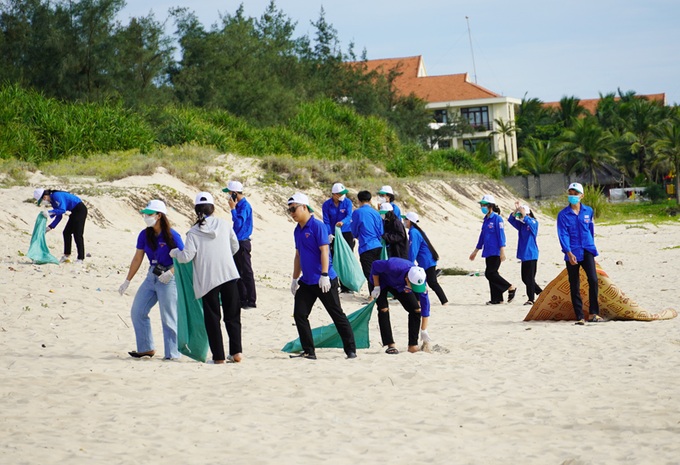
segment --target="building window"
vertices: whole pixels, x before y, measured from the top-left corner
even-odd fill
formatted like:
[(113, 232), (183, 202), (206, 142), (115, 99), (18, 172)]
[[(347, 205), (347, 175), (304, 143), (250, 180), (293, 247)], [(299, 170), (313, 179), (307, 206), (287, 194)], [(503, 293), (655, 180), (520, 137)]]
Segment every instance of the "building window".
[(447, 110), (443, 109), (445, 110), (435, 110), (434, 113), (434, 119), (436, 123), (442, 123), (446, 124), (448, 122), (447, 111)]
[(463, 147), (467, 152), (473, 153), (477, 151), (477, 147), (481, 144), (486, 144), (490, 154), (492, 149), (491, 146), (491, 140), (488, 138), (477, 138), (475, 139), (463, 139), (462, 144), (463, 142)]
[(452, 147), (452, 140), (450, 139), (443, 139), (438, 142), (438, 148), (441, 149), (447, 149)]
[(480, 107), (476, 107), (464, 108), (460, 109), (462, 118), (468, 122), (472, 127), (478, 131), (486, 131), (491, 129), (489, 118), (488, 106), (484, 106)]

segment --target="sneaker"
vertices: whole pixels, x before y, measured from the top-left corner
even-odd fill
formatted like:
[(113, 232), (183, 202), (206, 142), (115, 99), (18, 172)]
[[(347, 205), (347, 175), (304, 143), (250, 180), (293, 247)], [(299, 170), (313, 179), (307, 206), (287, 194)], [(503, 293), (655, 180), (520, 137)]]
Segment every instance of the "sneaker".
[(59, 263), (70, 263), (71, 261), (70, 256), (64, 255), (60, 258)]
[(585, 320), (583, 319), (581, 319), (577, 321), (576, 320), (575, 325), (585, 325)]
[(357, 358), (357, 356), (355, 352), (351, 352), (346, 354), (347, 355), (347, 359), (352, 359)]
[(83, 264), (83, 260), (81, 259), (77, 259), (75, 262), (75, 264)]
[(490, 301), (486, 302), (486, 305), (497, 305), (502, 303), (502, 301)]

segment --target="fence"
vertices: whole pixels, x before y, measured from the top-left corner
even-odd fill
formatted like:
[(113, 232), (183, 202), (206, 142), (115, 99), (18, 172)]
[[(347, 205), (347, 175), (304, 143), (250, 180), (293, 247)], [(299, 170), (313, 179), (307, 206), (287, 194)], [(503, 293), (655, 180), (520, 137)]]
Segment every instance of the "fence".
[(539, 200), (563, 195), (571, 182), (583, 182), (579, 177), (562, 174), (542, 174), (538, 176), (515, 176), (503, 178), (503, 181), (522, 198), (535, 199)]

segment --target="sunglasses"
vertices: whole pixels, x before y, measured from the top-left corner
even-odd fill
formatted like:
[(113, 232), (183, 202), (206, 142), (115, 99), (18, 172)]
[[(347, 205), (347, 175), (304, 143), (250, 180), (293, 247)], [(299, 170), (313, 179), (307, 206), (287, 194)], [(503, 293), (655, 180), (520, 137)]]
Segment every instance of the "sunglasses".
[(300, 207), (303, 205), (293, 205), (295, 206), (291, 206), (287, 209), (288, 213), (294, 213), (298, 207)]

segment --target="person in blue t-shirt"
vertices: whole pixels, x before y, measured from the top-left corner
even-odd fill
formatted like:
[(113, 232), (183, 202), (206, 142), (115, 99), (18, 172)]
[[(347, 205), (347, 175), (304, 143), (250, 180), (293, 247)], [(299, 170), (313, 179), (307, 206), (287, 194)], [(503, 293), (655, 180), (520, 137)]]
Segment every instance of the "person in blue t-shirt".
[(70, 257), (72, 248), (72, 240), (76, 243), (77, 257), (76, 263), (82, 263), (85, 257), (84, 236), (84, 228), (88, 212), (87, 208), (80, 198), (73, 194), (66, 192), (55, 190), (38, 188), (34, 192), (34, 197), (37, 201), (39, 206), (43, 201), (52, 208), (41, 213), (48, 219), (54, 217), (52, 223), (47, 226), (46, 231), (48, 232), (54, 229), (59, 223), (66, 212), (71, 212), (63, 232), (64, 248), (63, 255), (60, 260), (61, 263), (67, 263), (71, 261)]
[(485, 276), (489, 283), (491, 300), (486, 305), (495, 305), (503, 302), (503, 293), (508, 290), (508, 304), (515, 298), (516, 288), (502, 277), (499, 272), (500, 264), (506, 259), (505, 252), (506, 240), (503, 220), (500, 214), (500, 209), (495, 202), (495, 198), (491, 195), (484, 195), (480, 203), (484, 219), (481, 232), (475, 249), (469, 257), (472, 262), (479, 251), (483, 249), (482, 256), (486, 261)]
[(245, 309), (258, 307), (256, 304), (257, 296), (251, 257), (252, 248), (251, 243), (251, 237), (253, 230), (253, 213), (252, 208), (243, 193), (243, 186), (241, 182), (235, 181), (229, 181), (227, 187), (222, 190), (230, 195), (228, 200), (231, 211), (233, 224), (233, 228), (239, 242), (239, 249), (233, 257), (240, 277), (237, 283), (241, 308)]
[(447, 305), (448, 299), (437, 279), (437, 272), (436, 267), (439, 256), (425, 232), (419, 227), (419, 215), (414, 212), (408, 212), (404, 218), (404, 223), (409, 232), (409, 246), (408, 259), (425, 269), (427, 277), (427, 284), (435, 293), (440, 301), (441, 305)]
[(184, 249), (184, 245), (180, 235), (171, 227), (166, 215), (167, 211), (166, 205), (161, 200), (151, 200), (141, 212), (147, 227), (139, 233), (135, 252), (125, 280), (118, 292), (123, 295), (142, 264), (145, 255), (148, 257), (150, 264), (144, 280), (135, 295), (131, 310), (131, 317), (135, 333), (137, 350), (128, 352), (133, 358), (152, 357), (156, 354), (149, 315), (151, 309), (158, 301), (160, 310), (164, 342), (164, 358), (175, 360), (180, 358), (177, 335), (177, 290), (174, 275), (174, 265), (169, 253), (172, 248)]
[(359, 192), (357, 196), (361, 206), (352, 213), (351, 229), (353, 236), (357, 238), (359, 245), (358, 249), (362, 270), (367, 280), (369, 291), (373, 290), (373, 284), (370, 275), (371, 266), (374, 261), (379, 259), (382, 249), (381, 239), (384, 232), (384, 228), (382, 219), (379, 213), (372, 207), (371, 202), (372, 195), (369, 191), (364, 190)]
[(537, 244), (537, 237), (539, 224), (533, 213), (528, 205), (522, 205), (517, 201), (515, 204), (515, 210), (508, 216), (508, 221), (518, 232), (517, 258), (521, 261), (521, 272), (522, 280), (526, 287), (526, 291), (528, 299), (524, 305), (533, 305), (535, 296), (541, 293), (543, 289), (535, 282), (539, 252)]
[(395, 202), (395, 194), (391, 186), (387, 185), (383, 185), (377, 192), (378, 196), (378, 204), (379, 206), (385, 203), (389, 203), (392, 205), (393, 211), (396, 217), (401, 221), (401, 214), (400, 209)]
[[(331, 253), (335, 257), (335, 228), (340, 226), (343, 238), (353, 251), (354, 250), (355, 240), (351, 230), (351, 223), (353, 208), (352, 201), (345, 196), (349, 192), (342, 183), (336, 183), (332, 185), (331, 193), (331, 197), (323, 203), (322, 208), (323, 222), (327, 229), (329, 240), (331, 244)], [(340, 281), (340, 286), (341, 292), (350, 292), (350, 289), (345, 286)]]
[[(405, 259), (394, 257), (387, 260), (377, 260), (373, 262), (371, 272), (371, 281), (375, 284), (370, 296), (376, 299), (376, 305), (378, 309), (378, 321), (381, 335), (382, 345), (387, 347), (386, 354), (399, 354), (394, 341), (390, 320), (388, 298), (388, 294), (392, 294), (401, 304), (408, 313), (408, 352), (419, 352), (418, 340), (421, 318), (429, 318), (430, 306), (426, 283), (426, 274), (424, 269)], [(421, 332), (425, 344), (430, 341), (426, 329)]]
[(589, 286), (589, 311), (591, 323), (604, 321), (599, 315), (599, 304), (598, 299), (599, 293), (597, 273), (594, 257), (599, 256), (594, 241), (594, 220), (592, 207), (580, 204), (584, 194), (583, 186), (579, 183), (571, 183), (568, 188), (568, 197), (569, 205), (559, 212), (557, 219), (557, 227), (558, 237), (564, 257), (569, 278), (571, 298), (577, 322), (576, 325), (585, 325), (582, 300), (580, 294), (580, 268), (582, 267), (586, 274)]
[(290, 292), (294, 295), (294, 317), (303, 352), (296, 356), (315, 360), (316, 356), (309, 316), (315, 302), (319, 299), (332, 319), (343, 342), (343, 348), (348, 359), (356, 358), (356, 344), (351, 324), (342, 309), (340, 301), (337, 275), (332, 266), (332, 259), (329, 249), (329, 242), (326, 226), (312, 215), (313, 211), (306, 195), (297, 192), (287, 200), (289, 214), (297, 224), (294, 233), (296, 251)]

